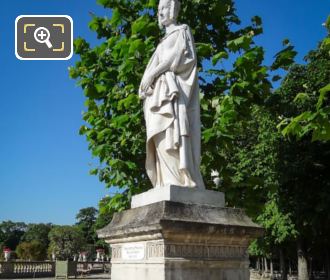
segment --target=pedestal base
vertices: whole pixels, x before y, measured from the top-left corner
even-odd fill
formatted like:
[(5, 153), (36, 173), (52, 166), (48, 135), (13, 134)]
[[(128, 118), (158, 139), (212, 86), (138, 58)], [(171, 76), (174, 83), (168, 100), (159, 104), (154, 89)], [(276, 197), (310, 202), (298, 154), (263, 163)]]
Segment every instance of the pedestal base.
[[(245, 264), (243, 268), (239, 268), (239, 265), (235, 265), (235, 267), (231, 268), (226, 267), (226, 265), (215, 262), (212, 264), (203, 262), (191, 261), (181, 261), (179, 260), (175, 262), (164, 264), (113, 264), (112, 266), (111, 279), (120, 280), (165, 280), (209, 280), (242, 280), (249, 279), (249, 270), (247, 269), (248, 263)], [(232, 266), (229, 263), (228, 266)]]
[(225, 200), (224, 193), (216, 191), (209, 190), (196, 188), (183, 187), (171, 185), (170, 186), (160, 187), (150, 189), (150, 190), (132, 197), (131, 208), (135, 208), (143, 206), (162, 201), (167, 201), (178, 202), (187, 204), (206, 205), (208, 206), (223, 207), (225, 206)]
[(249, 263), (247, 250), (250, 240), (261, 235), (264, 230), (255, 224), (239, 209), (226, 208), (180, 203), (169, 201), (163, 201), (121, 212), (115, 214), (111, 223), (106, 227), (98, 232), (99, 237), (111, 245), (112, 255), (112, 261), (111, 280), (117, 280), (249, 280)]

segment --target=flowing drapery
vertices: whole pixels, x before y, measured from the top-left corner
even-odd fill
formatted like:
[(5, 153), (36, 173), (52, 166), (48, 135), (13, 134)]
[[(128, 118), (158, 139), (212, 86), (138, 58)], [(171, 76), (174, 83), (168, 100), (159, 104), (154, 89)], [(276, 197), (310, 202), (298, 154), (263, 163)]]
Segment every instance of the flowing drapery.
[[(196, 53), (193, 39), (188, 25), (182, 25), (177, 27), (170, 33), (165, 36), (158, 46), (147, 67), (145, 75), (160, 63), (169, 58), (166, 56), (174, 51), (176, 56), (172, 57), (170, 69), (158, 77), (151, 88), (145, 93), (140, 89), (140, 94), (144, 99), (144, 110), (147, 132), (147, 150), (146, 167), (147, 173), (154, 187), (169, 185), (173, 185), (204, 188), (204, 184), (200, 172), (200, 116), (199, 93), (197, 65)], [(167, 44), (167, 40), (171, 40), (172, 44)]]

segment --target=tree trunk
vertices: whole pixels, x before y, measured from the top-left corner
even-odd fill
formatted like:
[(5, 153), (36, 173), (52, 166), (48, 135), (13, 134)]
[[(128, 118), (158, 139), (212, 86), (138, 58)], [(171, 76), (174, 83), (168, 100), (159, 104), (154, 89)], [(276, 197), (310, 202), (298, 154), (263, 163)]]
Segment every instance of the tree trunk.
[(270, 262), (270, 270), (271, 280), (273, 277), (274, 272), (273, 269), (273, 261), (271, 257)]
[(326, 267), (327, 277), (326, 279), (330, 280), (330, 252), (327, 248), (326, 253)]
[(289, 274), (291, 277), (292, 273), (291, 260), (289, 260)]
[(308, 264), (305, 251), (304, 250), (301, 240), (298, 240), (297, 245), (298, 266), (298, 280), (309, 280), (308, 268)]
[(267, 273), (268, 273), (268, 267), (267, 258), (264, 258), (264, 272)]
[(281, 279), (282, 280), (287, 280), (287, 269), (286, 265), (284, 252), (283, 248), (280, 248), (279, 251), (280, 263)]
[(309, 279), (313, 280), (314, 278), (312, 274), (313, 270), (313, 265), (312, 258), (310, 258), (309, 261), (309, 272), (308, 270), (309, 274)]
[(261, 270), (260, 265), (260, 259), (258, 256), (256, 264), (256, 270), (260, 271)]

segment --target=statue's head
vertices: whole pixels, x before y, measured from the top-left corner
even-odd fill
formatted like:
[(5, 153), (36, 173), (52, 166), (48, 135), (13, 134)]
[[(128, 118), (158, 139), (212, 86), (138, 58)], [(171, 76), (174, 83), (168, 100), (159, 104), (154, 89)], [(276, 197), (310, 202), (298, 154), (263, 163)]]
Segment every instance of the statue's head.
[(176, 23), (180, 8), (180, 2), (177, 0), (161, 0), (159, 1), (158, 12), (158, 21), (160, 28), (166, 27), (172, 23)]

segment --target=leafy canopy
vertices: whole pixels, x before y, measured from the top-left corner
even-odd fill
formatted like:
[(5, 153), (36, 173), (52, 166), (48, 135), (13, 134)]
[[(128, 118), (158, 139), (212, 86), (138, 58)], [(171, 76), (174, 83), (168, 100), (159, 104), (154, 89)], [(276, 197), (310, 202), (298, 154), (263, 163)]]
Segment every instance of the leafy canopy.
[(49, 237), (50, 243), (48, 251), (49, 254), (55, 253), (58, 259), (65, 260), (73, 258), (73, 256), (78, 254), (85, 249), (86, 241), (84, 238), (83, 232), (76, 226), (55, 226), (49, 233)]
[(40, 223), (42, 224), (28, 224), (27, 227), (26, 231), (22, 237), (21, 240), (22, 241), (28, 242), (37, 241), (41, 243), (47, 248), (49, 244), (48, 235), (50, 231), (53, 226), (52, 224), (44, 224)]
[(24, 260), (41, 261), (45, 260), (47, 256), (47, 246), (41, 242), (37, 240), (34, 240), (30, 242), (22, 242), (17, 246), (16, 251), (17, 254), (19, 258)]
[(86, 207), (88, 208), (83, 208), (79, 210), (78, 214), (76, 216), (77, 222), (76, 224), (79, 229), (83, 232), (84, 236), (84, 237), (89, 244), (94, 244), (97, 240), (98, 239), (95, 232), (95, 224), (97, 217), (98, 211), (96, 208), (92, 207)]
[(11, 250), (15, 250), (20, 241), (21, 238), (24, 234), (26, 230), (27, 226), (26, 224), (21, 222), (17, 223), (10, 221), (3, 221), (0, 225), (0, 247), (7, 247), (11, 249)]
[[(298, 115), (294, 116), (288, 116), (282, 120), (278, 127), (282, 129), (282, 134), (286, 137), (295, 136), (299, 139), (312, 133), (312, 141), (330, 141), (330, 105), (328, 97), (330, 90), (330, 15), (325, 24), (328, 31), (327, 36), (321, 41), (317, 50), (313, 51), (306, 57), (307, 65), (301, 65), (301, 75), (297, 77), (300, 81), (304, 80), (303, 86), (298, 93), (297, 91), (293, 101), (296, 104)], [(290, 80), (292, 76), (297, 68), (293, 68), (288, 77), (288, 82), (292, 82)], [(314, 104), (311, 106), (307, 105)]]
[[(147, 64), (162, 34), (157, 25), (157, 0), (98, 0), (98, 3), (111, 10), (111, 17), (93, 16), (89, 26), (97, 35), (100, 40), (99, 46), (93, 47), (81, 37), (74, 41), (75, 53), (81, 56), (75, 66), (70, 68), (70, 76), (78, 81), (86, 97), (86, 112), (82, 115), (85, 122), (79, 132), (86, 137), (92, 154), (100, 159), (100, 164), (90, 173), (98, 176), (108, 187), (115, 186), (119, 188), (118, 193), (111, 198), (108, 204), (109, 212), (120, 211), (129, 207), (129, 203), (133, 195), (149, 189), (151, 185), (145, 171), (145, 130), (141, 103), (138, 99), (138, 87)], [(224, 156), (225, 150), (231, 149), (235, 135), (239, 135), (245, 128), (245, 121), (251, 119), (251, 105), (262, 104), (271, 92), (270, 71), (285, 67), (292, 62), (295, 53), (287, 41), (284, 50), (278, 53), (274, 64), (270, 67), (263, 65), (264, 49), (254, 43), (254, 37), (262, 33), (261, 18), (257, 16), (253, 17), (250, 26), (240, 27), (240, 21), (235, 12), (234, 2), (230, 0), (219, 1), (207, 0), (182, 0), (179, 22), (188, 24), (192, 29), (195, 40), (198, 57), (199, 79), (201, 89), (202, 125), (202, 172), (208, 188), (212, 186), (210, 175), (212, 169), (218, 169), (222, 176), (227, 176), (225, 167), (230, 159)], [(227, 69), (223, 64), (230, 65)], [(228, 197), (235, 197), (227, 193)], [(230, 177), (229, 182), (234, 180)]]

